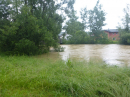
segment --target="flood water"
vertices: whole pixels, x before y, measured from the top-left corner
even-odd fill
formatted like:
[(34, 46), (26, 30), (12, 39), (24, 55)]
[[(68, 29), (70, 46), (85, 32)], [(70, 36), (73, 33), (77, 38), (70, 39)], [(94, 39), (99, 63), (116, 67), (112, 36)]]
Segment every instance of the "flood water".
[(58, 58), (62, 58), (61, 59), (66, 61), (68, 58), (73, 59), (73, 58), (79, 60), (84, 60), (89, 61), (91, 58), (96, 59), (102, 60), (104, 62), (110, 65), (126, 66), (130, 66), (130, 46), (126, 45), (110, 44), (106, 45), (98, 44), (84, 44), (86, 45), (82, 44), (84, 45), (62, 45), (60, 46), (65, 47), (65, 51), (63, 52), (49, 52), (51, 53), (46, 56), (51, 57), (54, 59), (54, 60)]

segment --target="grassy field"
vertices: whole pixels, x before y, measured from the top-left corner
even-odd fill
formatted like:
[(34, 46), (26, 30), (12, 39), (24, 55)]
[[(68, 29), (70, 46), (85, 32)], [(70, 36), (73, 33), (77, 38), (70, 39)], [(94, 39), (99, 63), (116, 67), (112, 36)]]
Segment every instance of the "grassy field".
[(78, 62), (74, 60), (73, 61), (69, 60), (65, 63), (64, 61), (58, 60), (55, 61), (48, 58), (42, 58), (23, 56), (0, 56), (0, 97), (130, 97), (130, 68), (123, 67), (111, 66), (111, 67), (107, 65), (106, 64), (96, 60), (91, 60), (89, 63), (85, 62)]

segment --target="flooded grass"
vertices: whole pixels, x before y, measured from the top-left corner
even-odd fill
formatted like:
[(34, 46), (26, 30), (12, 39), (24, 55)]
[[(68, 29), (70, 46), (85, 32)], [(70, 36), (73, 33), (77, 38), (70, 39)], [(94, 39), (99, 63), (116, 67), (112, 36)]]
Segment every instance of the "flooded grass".
[(96, 59), (92, 59), (89, 63), (83, 61), (81, 62), (74, 60), (70, 60), (70, 59), (66, 62), (59, 60), (54, 61), (48, 58), (39, 58), (35, 57), (19, 56), (21, 57), (15, 56), (4, 56), (0, 57), (0, 97), (130, 97), (130, 68), (113, 66), (109, 66)]

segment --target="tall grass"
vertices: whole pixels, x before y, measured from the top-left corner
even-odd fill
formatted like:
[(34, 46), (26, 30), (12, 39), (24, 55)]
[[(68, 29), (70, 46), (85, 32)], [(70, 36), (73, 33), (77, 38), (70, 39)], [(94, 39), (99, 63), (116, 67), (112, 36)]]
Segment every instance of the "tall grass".
[(85, 62), (78, 62), (74, 60), (73, 61), (69, 60), (66, 62), (59, 60), (54, 61), (50, 59), (45, 59), (33, 57), (21, 56), (1, 56), (0, 59), (0, 97), (130, 97), (130, 69), (124, 67), (122, 68), (114, 66), (109, 66), (97, 60), (91, 60), (89, 63)]

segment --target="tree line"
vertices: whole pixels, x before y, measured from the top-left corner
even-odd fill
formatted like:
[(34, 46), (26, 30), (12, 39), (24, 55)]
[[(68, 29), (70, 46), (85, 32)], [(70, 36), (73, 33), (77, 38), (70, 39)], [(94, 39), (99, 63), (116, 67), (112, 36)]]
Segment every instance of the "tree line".
[[(102, 27), (106, 25), (105, 22), (104, 24), (106, 18), (105, 17), (106, 13), (105, 12), (102, 8), (102, 6), (98, 0), (94, 8), (90, 10), (87, 10), (87, 8), (85, 8), (80, 11), (80, 15), (81, 21), (78, 21), (79, 16), (78, 18), (76, 15), (76, 11), (72, 10), (72, 11), (69, 15), (69, 19), (64, 27), (65, 33), (70, 34), (68, 40), (64, 40), (63, 43), (76, 44), (102, 44), (115, 43), (126, 44), (130, 45), (130, 5), (127, 5), (125, 9), (124, 7), (124, 17), (122, 17), (122, 23), (119, 27), (118, 25), (117, 28), (119, 32), (119, 42), (113, 41), (109, 39), (108, 38), (107, 34), (103, 31)], [(86, 31), (86, 29), (89, 29), (89, 31)]]
[[(94, 43), (92, 44), (99, 43), (109, 43), (110, 41), (108, 39), (107, 34), (103, 31), (102, 27), (105, 26), (105, 22), (104, 24), (106, 18), (105, 17), (106, 14), (102, 8), (102, 6), (99, 1), (100, 0), (98, 0), (95, 6), (92, 10), (87, 10), (87, 8), (82, 9), (80, 12), (80, 17), (81, 21), (78, 21), (79, 16), (76, 16), (76, 11), (74, 10), (73, 9), (69, 15), (68, 13), (69, 20), (67, 21), (65, 26), (64, 27), (65, 33), (69, 34), (70, 36), (68, 40), (65, 40), (62, 42), (66, 43), (79, 44)], [(88, 29), (89, 29), (89, 32), (85, 30)]]
[[(101, 28), (107, 24), (104, 23), (106, 18), (105, 17), (106, 14), (102, 8), (102, 6), (98, 0), (94, 8), (88, 11), (86, 7), (80, 11), (80, 17), (81, 21), (77, 20), (80, 18), (76, 15), (76, 11), (75, 11), (73, 6), (75, 2), (75, 0), (1, 0), (0, 3), (0, 51), (9, 54), (23, 55), (24, 54), (28, 55), (32, 55), (44, 53), (48, 52), (50, 47), (58, 48), (58, 34), (64, 29), (65, 33), (70, 34), (70, 35), (67, 41), (65, 39), (64, 43), (79, 44), (94, 43), (92, 44), (99, 43), (109, 43), (111, 42), (108, 38), (106, 33)], [(124, 25), (119, 27), (120, 39), (120, 43), (125, 44), (130, 44), (130, 8), (128, 4), (127, 6), (124, 10), (125, 15), (123, 19), (122, 18), (123, 24)], [(65, 22), (66, 18), (69, 20), (66, 23)], [(86, 29), (90, 29), (87, 32)], [(65, 23), (64, 27), (62, 24)]]

